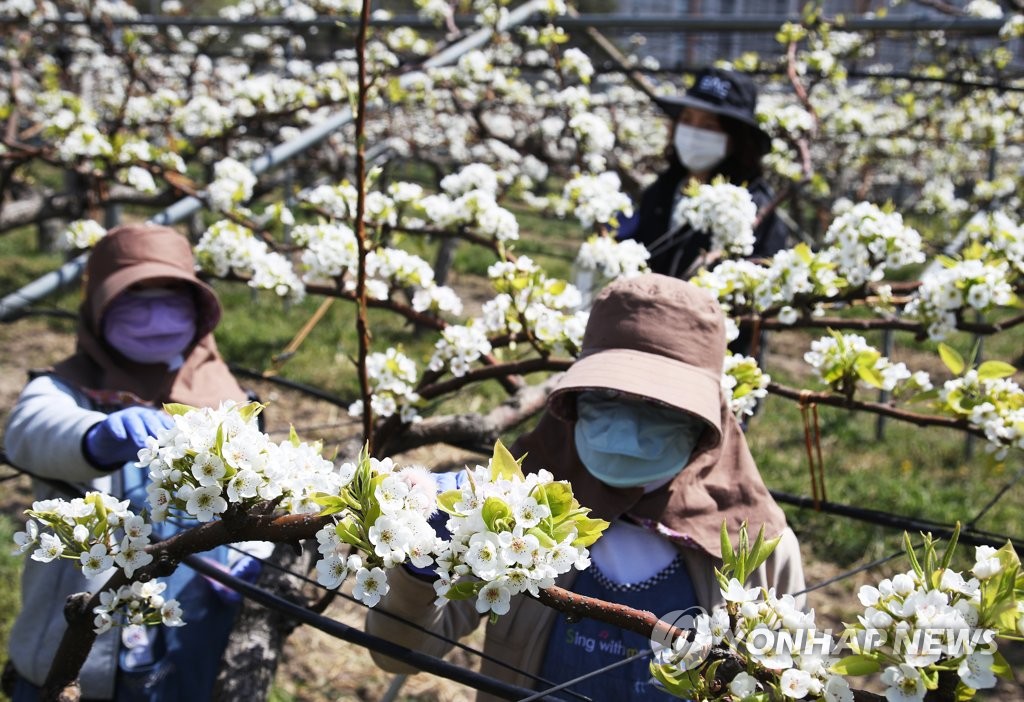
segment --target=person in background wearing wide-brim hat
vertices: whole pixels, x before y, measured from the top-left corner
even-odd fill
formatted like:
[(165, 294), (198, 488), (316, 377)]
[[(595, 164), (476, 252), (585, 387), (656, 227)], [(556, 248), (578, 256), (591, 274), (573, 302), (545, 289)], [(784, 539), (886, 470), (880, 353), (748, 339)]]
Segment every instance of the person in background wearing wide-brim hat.
[[(561, 379), (535, 429), (523, 436), (510, 448), (528, 473), (549, 469), (556, 479), (570, 481), (577, 500), (611, 525), (590, 549), (591, 567), (562, 575), (555, 584), (581, 594), (663, 615), (697, 606), (709, 611), (724, 602), (714, 571), (722, 562), (720, 531), (725, 522), (735, 544), (739, 526), (746, 521), (752, 537), (763, 527), (766, 537), (781, 539), (772, 555), (751, 576), (748, 587), (771, 587), (780, 596), (805, 590), (798, 541), (765, 485), (720, 385), (726, 345), (723, 311), (706, 291), (685, 281), (656, 273), (613, 281), (597, 295), (585, 331), (581, 355)], [(526, 596), (513, 598), (509, 612), (487, 626), (481, 672), (520, 686), (543, 689), (604, 668), (650, 646), (645, 637), (593, 619), (570, 618)], [(456, 639), (478, 628), (481, 618), (472, 599), (434, 607), (435, 592), (430, 583), (400, 568), (389, 574), (390, 591), (367, 616), (367, 630), (418, 651), (441, 656), (452, 645), (429, 635), (430, 630)], [(650, 683), (649, 661), (641, 658), (571, 686), (562, 698), (577, 693), (591, 699), (630, 702), (667, 699), (664, 692)], [(393, 672), (413, 672), (405, 664), (374, 653), (376, 663)], [(497, 699), (481, 691), (477, 702)], [(410, 628), (402, 619), (424, 627)]]
[[(634, 239), (645, 244), (651, 253), (649, 264), (652, 271), (678, 277), (690, 277), (699, 266), (714, 262), (717, 252), (711, 251), (711, 233), (697, 231), (672, 218), (682, 191), (694, 179), (705, 184), (722, 175), (730, 184), (746, 187), (760, 211), (773, 200), (773, 193), (762, 176), (761, 160), (771, 149), (771, 138), (759, 126), (756, 118), (757, 90), (751, 78), (744, 74), (716, 68), (706, 68), (697, 73), (694, 84), (684, 95), (658, 98), (658, 103), (671, 119), (667, 169), (643, 193), (633, 216), (623, 221), (618, 234), (620, 239)], [(755, 231), (754, 258), (769, 257), (786, 246), (788, 229), (775, 213), (765, 215)]]

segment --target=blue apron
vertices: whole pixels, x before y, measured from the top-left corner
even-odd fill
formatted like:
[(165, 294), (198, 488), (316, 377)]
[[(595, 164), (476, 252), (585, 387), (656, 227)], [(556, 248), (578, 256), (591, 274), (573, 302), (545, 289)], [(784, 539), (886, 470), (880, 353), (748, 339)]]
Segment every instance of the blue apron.
[[(558, 683), (567, 681), (612, 664), (640, 652), (650, 650), (651, 643), (648, 637), (588, 618), (570, 622), (564, 613), (559, 613), (549, 636), (541, 674), (544, 679)], [(681, 556), (677, 556), (665, 569), (642, 583), (622, 585), (611, 582), (594, 564), (578, 576), (572, 589), (575, 593), (657, 613), (684, 610), (696, 604), (696, 596)], [(599, 702), (606, 700), (667, 702), (672, 697), (653, 683), (649, 669), (650, 657), (645, 657), (575, 684), (569, 689)]]

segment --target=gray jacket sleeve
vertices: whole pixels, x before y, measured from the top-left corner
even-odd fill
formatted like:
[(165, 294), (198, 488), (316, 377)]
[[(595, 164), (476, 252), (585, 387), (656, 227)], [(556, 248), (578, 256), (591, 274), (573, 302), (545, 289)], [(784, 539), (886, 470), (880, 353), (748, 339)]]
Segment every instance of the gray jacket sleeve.
[(104, 413), (90, 409), (88, 400), (57, 379), (50, 376), (41, 376), (29, 382), (20, 395), (7, 423), (4, 438), (6, 452), (14, 465), (40, 477), (80, 482), (89, 481), (108, 474), (91, 465), (83, 454), (82, 439), (89, 428), (106, 417)]

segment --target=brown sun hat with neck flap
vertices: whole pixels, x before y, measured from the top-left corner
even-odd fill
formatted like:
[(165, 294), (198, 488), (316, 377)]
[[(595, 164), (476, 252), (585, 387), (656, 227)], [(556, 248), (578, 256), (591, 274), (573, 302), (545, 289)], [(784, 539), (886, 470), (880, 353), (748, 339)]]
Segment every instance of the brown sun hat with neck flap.
[[(720, 530), (724, 521), (734, 539), (744, 521), (754, 534), (763, 525), (767, 537), (778, 536), (786, 527), (785, 516), (768, 492), (720, 383), (726, 347), (723, 313), (709, 293), (683, 280), (655, 274), (613, 281), (597, 296), (585, 331), (581, 358), (569, 368), (552, 394), (536, 429), (521, 437), (511, 449), (515, 456), (526, 455), (523, 464), (525, 471), (550, 470), (556, 479), (569, 481), (581, 505), (592, 509), (592, 516), (610, 520), (626, 517), (681, 545), (721, 558)], [(686, 466), (666, 485), (645, 493), (644, 487), (614, 488), (591, 475), (577, 455), (574, 436), (575, 398), (579, 392), (592, 389), (616, 391), (699, 417), (706, 427)]]
[(552, 394), (549, 404), (552, 411), (565, 417), (574, 417), (570, 394), (586, 390), (612, 390), (670, 407), (700, 418), (707, 424), (703, 441), (708, 447), (720, 444), (722, 430), (720, 413), (721, 379), (726, 346), (723, 314), (717, 302), (706, 291), (679, 279), (655, 274), (613, 281), (595, 300), (584, 336), (580, 357), (566, 373)]
[[(115, 227), (93, 247), (88, 263), (77, 333), (76, 353), (53, 367), (50, 372), (84, 390), (126, 392), (126, 401), (155, 404), (172, 401), (195, 406), (216, 407), (224, 400), (244, 401), (247, 397), (220, 356), (212, 333), (221, 318), (221, 307), (214, 290), (197, 278), (191, 247), (186, 237), (171, 228), (147, 223), (138, 223)], [(197, 332), (194, 342), (185, 352), (182, 365), (172, 371), (164, 364), (136, 363), (117, 354), (104, 339), (102, 333), (103, 314), (114, 299), (135, 285), (168, 283), (188, 285), (195, 291)]]

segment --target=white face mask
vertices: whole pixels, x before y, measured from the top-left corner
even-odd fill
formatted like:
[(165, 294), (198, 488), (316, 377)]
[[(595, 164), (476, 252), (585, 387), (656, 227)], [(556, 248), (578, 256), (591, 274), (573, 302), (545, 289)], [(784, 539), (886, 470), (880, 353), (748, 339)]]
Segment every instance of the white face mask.
[(690, 171), (696, 173), (705, 173), (722, 161), (727, 156), (728, 136), (724, 133), (698, 128), (683, 124), (677, 124), (675, 128), (673, 144), (677, 156), (681, 164)]
[(574, 435), (577, 452), (587, 471), (603, 482), (614, 487), (660, 487), (684, 468), (703, 431), (704, 422), (681, 412), (626, 399), (605, 399), (595, 392), (582, 392), (577, 399), (577, 418)]

